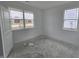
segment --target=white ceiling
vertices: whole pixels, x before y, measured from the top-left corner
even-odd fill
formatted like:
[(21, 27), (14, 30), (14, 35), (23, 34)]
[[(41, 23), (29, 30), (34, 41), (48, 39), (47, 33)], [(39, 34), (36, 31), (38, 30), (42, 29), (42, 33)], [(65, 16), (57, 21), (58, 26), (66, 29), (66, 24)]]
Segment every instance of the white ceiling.
[(33, 7), (36, 7), (42, 9), (47, 9), (52, 7), (56, 7), (56, 6), (65, 4), (71, 1), (31, 1), (27, 2), (29, 1), (25, 2), (25, 1), (23, 2)]

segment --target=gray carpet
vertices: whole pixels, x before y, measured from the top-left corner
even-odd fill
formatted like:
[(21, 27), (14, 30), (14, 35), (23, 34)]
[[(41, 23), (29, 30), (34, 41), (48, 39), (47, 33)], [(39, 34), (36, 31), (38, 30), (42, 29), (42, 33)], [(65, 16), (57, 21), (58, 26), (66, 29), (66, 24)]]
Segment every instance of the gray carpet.
[(78, 58), (79, 56), (79, 48), (74, 46), (70, 44), (64, 44), (60, 42), (58, 42), (52, 39), (44, 38), (38, 38), (40, 37), (37, 38), (23, 42), (16, 44), (13, 50), (9, 56), (9, 58)]

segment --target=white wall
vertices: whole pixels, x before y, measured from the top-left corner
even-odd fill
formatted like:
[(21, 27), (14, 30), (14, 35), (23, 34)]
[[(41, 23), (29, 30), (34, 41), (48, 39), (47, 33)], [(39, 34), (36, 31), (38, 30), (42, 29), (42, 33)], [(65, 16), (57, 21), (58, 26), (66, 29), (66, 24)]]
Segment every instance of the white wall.
[(10, 2), (3, 2), (2, 4), (6, 6), (12, 7), (13, 8), (17, 8), (23, 10), (32, 11), (34, 14), (34, 28), (32, 29), (26, 29), (20, 30), (16, 31), (18, 30), (14, 31), (13, 32), (13, 37), (14, 43), (16, 43), (27, 40), (42, 34), (42, 30), (41, 25), (42, 27), (41, 23), (42, 15), (42, 10), (40, 10), (36, 8), (31, 7), (25, 4), (17, 2), (12, 2), (14, 1)]
[(13, 31), (13, 40), (14, 38), (15, 42), (18, 42), (30, 39), (37, 36), (41, 35), (42, 31), (41, 33), (42, 29), (41, 31), (41, 12), (39, 10), (35, 10), (34, 13), (34, 28), (30, 29), (26, 29), (22, 30)]
[[(45, 12), (44, 12), (43, 29), (44, 29), (44, 34), (49, 36), (49, 37), (57, 39), (57, 40), (62, 40), (62, 41), (68, 42), (68, 43), (71, 43), (75, 45), (79, 45), (79, 26), (78, 26), (78, 31), (72, 32), (72, 31), (66, 31), (62, 29), (63, 28), (63, 15), (64, 15), (64, 11), (65, 9), (69, 9), (69, 8), (76, 8), (76, 7), (79, 7), (79, 2), (72, 2), (68, 4), (65, 4), (65, 5), (61, 5), (62, 6), (54, 7), (54, 8), (50, 8), (51, 9), (45, 10)], [(79, 25), (79, 24), (78, 25)]]
[[(30, 39), (31, 38), (35, 37), (39, 35), (48, 35), (50, 37), (58, 39), (56, 40), (61, 40), (67, 42), (77, 45), (79, 45), (78, 41), (79, 43), (79, 30), (77, 31), (76, 32), (66, 31), (62, 29), (63, 23), (63, 18), (64, 10), (66, 9), (79, 7), (79, 2), (72, 2), (67, 4), (52, 8), (46, 10), (42, 10), (32, 7), (29, 6), (18, 2), (8, 2), (4, 3), (1, 3), (6, 6), (6, 5), (10, 7), (22, 9), (29, 10), (33, 12), (34, 12), (35, 19), (34, 20), (34, 25), (35, 25), (33, 29), (26, 29), (17, 31), (13, 31), (13, 37), (14, 43), (20, 42), (26, 40)], [(79, 27), (77, 28), (79, 29)]]
[(2, 40), (3, 52), (4, 57), (7, 57), (9, 53), (13, 47), (12, 32), (11, 31), (9, 20), (9, 15), (8, 8), (0, 5), (0, 23), (1, 27), (0, 25), (1, 29), (1, 34)]
[[(3, 53), (3, 50), (1, 49), (3, 49), (2, 45), (2, 41), (1, 32), (1, 27), (0, 30), (0, 53), (2, 50)], [(0, 55), (1, 55), (2, 54), (0, 54)]]

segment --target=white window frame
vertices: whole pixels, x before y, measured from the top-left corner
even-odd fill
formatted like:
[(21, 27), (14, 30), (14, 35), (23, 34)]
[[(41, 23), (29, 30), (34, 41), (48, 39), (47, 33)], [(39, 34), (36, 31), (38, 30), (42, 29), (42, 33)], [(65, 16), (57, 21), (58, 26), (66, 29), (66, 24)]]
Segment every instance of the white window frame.
[[(30, 28), (34, 28), (34, 13), (33, 12), (24, 10), (24, 13), (29, 13), (33, 14), (33, 18), (32, 21), (33, 27)], [(25, 27), (23, 27), (26, 29), (29, 29)], [(25, 20), (25, 15), (24, 18)], [(25, 25), (24, 24), (24, 26), (25, 26)]]
[[(34, 14), (32, 11), (28, 11), (20, 9), (14, 8), (9, 7), (9, 13), (11, 9), (12, 10), (23, 12), (23, 26), (25, 26), (21, 29), (30, 29), (30, 28), (26, 28), (25, 25), (25, 18), (24, 14), (25, 12), (28, 13), (32, 13), (33, 15), (32, 23), (33, 25), (31, 28), (34, 28)], [(14, 29), (17, 30), (22, 30), (20, 29)], [(13, 28), (12, 30), (14, 31)], [(10, 17), (10, 19), (11, 19), (11, 18)], [(10, 24), (11, 24), (11, 23), (10, 22)]]
[[(11, 9), (12, 10), (20, 12), (23, 12), (23, 10), (15, 8), (10, 8), (9, 6), (9, 13)], [(18, 30), (20, 30), (24, 29), (24, 22), (23, 24), (23, 28), (13, 29), (11, 27), (12, 31)], [(11, 18), (10, 19), (11, 21)], [(10, 24), (11, 24), (11, 23), (10, 22)]]
[[(77, 28), (64, 28), (64, 22), (66, 19), (64, 19), (63, 22), (63, 28), (64, 30), (73, 31), (77, 31), (78, 29), (78, 23), (79, 15), (79, 11), (78, 12), (78, 19), (74, 19), (77, 20)], [(77, 9), (77, 8), (71, 8), (73, 9)], [(72, 10), (70, 9), (65, 9), (68, 10)], [(71, 20), (69, 19), (67, 19), (67, 20)], [(65, 10), (64, 13), (65, 15)], [(79, 7), (78, 9), (79, 10)]]

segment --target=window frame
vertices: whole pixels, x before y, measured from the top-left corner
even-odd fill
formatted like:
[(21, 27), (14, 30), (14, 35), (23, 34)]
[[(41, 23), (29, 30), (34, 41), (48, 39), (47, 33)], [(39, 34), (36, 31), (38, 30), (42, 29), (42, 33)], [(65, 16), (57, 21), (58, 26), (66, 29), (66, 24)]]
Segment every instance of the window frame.
[[(64, 19), (63, 22), (63, 29), (69, 31), (77, 31), (78, 29), (78, 23), (79, 15), (79, 11), (78, 12), (78, 19), (66, 19), (62, 18)], [(77, 28), (65, 28), (64, 25), (65, 20), (77, 20)], [(64, 15), (66, 10), (76, 9), (78, 8), (69, 8), (71, 9), (65, 9), (64, 11)], [(78, 9), (79, 10), (79, 7)], [(64, 16), (63, 15), (63, 17), (64, 17)]]
[[(15, 8), (9, 8), (9, 12), (10, 14), (10, 10), (19, 11), (17, 12), (22, 12), (23, 15), (23, 10)], [(14, 29), (13, 30), (11, 26), (11, 29), (12, 31), (19, 30), (20, 30), (24, 29), (24, 24), (22, 20), (23, 25), (23, 28)], [(11, 21), (11, 16), (10, 19), (10, 23), (12, 26)], [(23, 20), (25, 19), (21, 19)]]
[[(21, 29), (14, 29), (16, 30), (12, 29), (12, 26), (11, 29), (13, 31), (22, 30), (26, 29), (30, 29), (30, 28), (26, 28), (25, 25), (25, 18), (24, 14), (25, 12), (32, 13), (33, 15), (33, 21), (32, 19), (33, 28), (32, 26), (31, 29), (34, 28), (34, 14), (32, 11), (22, 10), (23, 9), (13, 8), (9, 7), (9, 13), (10, 13), (10, 9), (11, 10), (19, 11), (23, 13), (23, 28)], [(10, 17), (10, 20), (9, 20), (11, 25), (11, 21), (10, 22), (11, 19)], [(10, 14), (9, 14), (9, 15), (10, 15)]]
[(25, 12), (33, 14), (33, 18), (32, 21), (33, 27), (30, 27), (33, 28), (34, 28), (34, 13), (31, 11), (27, 11), (25, 9), (23, 14), (24, 16), (23, 15), (24, 19), (24, 28), (26, 29), (30, 29), (30, 28), (26, 28), (25, 25), (25, 14), (24, 13), (27, 13)]

